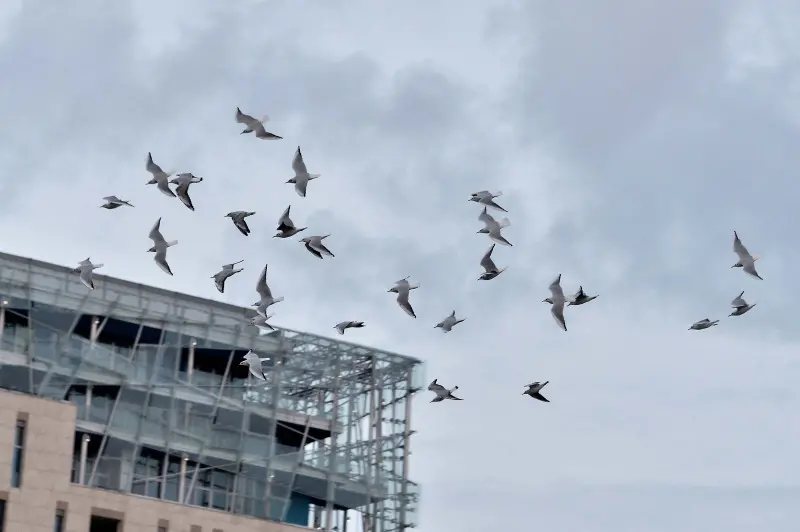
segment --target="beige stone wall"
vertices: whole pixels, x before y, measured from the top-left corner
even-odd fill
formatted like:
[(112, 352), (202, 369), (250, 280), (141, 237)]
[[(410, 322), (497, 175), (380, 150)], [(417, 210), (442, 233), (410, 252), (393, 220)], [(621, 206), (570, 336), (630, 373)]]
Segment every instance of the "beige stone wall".
[[(168, 532), (296, 532), (309, 530), (300, 527), (233, 515), (225, 512), (188, 506), (131, 495), (127, 495), (75, 485), (70, 482), (75, 424), (75, 409), (73, 404), (42, 399), (31, 396), (0, 390), (0, 469), (0, 498), (6, 499), (5, 532), (53, 532), (56, 508), (66, 509), (66, 532), (88, 532), (91, 514), (118, 518), (123, 522), (120, 532), (156, 532), (159, 524), (168, 524)], [(11, 488), (11, 468), (16, 421), (21, 416), (27, 419), (26, 437), (21, 488)]]

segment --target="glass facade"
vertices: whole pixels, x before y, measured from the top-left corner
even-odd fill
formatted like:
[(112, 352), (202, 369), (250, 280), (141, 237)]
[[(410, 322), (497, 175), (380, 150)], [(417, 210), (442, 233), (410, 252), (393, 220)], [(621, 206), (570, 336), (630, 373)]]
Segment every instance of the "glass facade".
[[(98, 275), (96, 291), (86, 290), (71, 269), (0, 253), (0, 387), (74, 403), (77, 412), (72, 481), (80, 484), (301, 525), (319, 525), (342, 530), (346, 522), (357, 518), (373, 532), (386, 532), (415, 526), (420, 487), (407, 476), (410, 438), (411, 396), (425, 384), (420, 360), (290, 330), (280, 330), (263, 336), (248, 325), (242, 308), (138, 285)], [(254, 381), (240, 361), (249, 349), (268, 359), (264, 364), (265, 381)]]

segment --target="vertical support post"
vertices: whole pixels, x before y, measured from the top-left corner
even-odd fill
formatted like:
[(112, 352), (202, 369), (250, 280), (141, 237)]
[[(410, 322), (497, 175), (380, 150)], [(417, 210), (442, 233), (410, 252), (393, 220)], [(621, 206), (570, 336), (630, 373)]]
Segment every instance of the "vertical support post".
[(99, 334), (99, 325), (100, 321), (98, 316), (94, 316), (91, 321), (90, 330), (90, 342), (92, 345), (96, 344)]
[(0, 341), (2, 340), (5, 327), (5, 320), (6, 308), (9, 302), (3, 298), (0, 302)]
[(190, 344), (188, 349), (187, 372), (187, 382), (191, 385), (193, 371), (196, 340), (191, 338)]
[[(375, 419), (376, 425), (376, 442), (377, 450), (375, 458), (375, 480), (378, 487), (382, 486), (382, 475), (381, 467), (383, 459), (383, 440), (382, 419), (384, 411), (383, 388), (383, 382), (377, 391), (377, 410)], [(385, 527), (383, 507), (383, 501), (376, 502), (375, 520), (374, 524), (375, 532), (386, 532)]]
[(79, 466), (78, 483), (81, 485), (85, 485), (85, 477), (88, 446), (90, 439), (89, 435), (84, 435), (82, 439), (81, 444), (79, 462)]
[(367, 465), (368, 489), (367, 488), (368, 499), (364, 515), (363, 528), (364, 532), (375, 532), (375, 523), (376, 505), (373, 501), (372, 488), (376, 483), (376, 472), (374, 467), (375, 439), (375, 405), (377, 381), (376, 378), (376, 360), (373, 354), (370, 363), (371, 364), (369, 397), (368, 436)]
[(408, 496), (408, 483), (410, 472), (410, 440), (412, 429), (411, 429), (413, 378), (413, 367), (409, 369), (406, 386), (404, 425), (403, 446), (402, 476), (401, 493), (400, 522), (401, 529), (405, 529), (408, 525), (406, 518), (406, 509), (409, 503)]
[(336, 485), (334, 479), (334, 475), (338, 476), (337, 465), (338, 441), (339, 405), (340, 365), (341, 354), (337, 353), (334, 365), (334, 375), (332, 395), (333, 409), (331, 439), (329, 454), (330, 458), (326, 470), (327, 476), (326, 513), (325, 524), (326, 522), (326, 532), (332, 532), (333, 520), (333, 502), (335, 498), (335, 491)]
[(85, 399), (85, 420), (91, 420), (91, 408), (93, 389), (93, 385), (87, 383), (86, 387), (86, 391), (84, 399)]
[[(320, 387), (317, 391), (318, 415), (323, 415), (325, 406), (325, 390)], [(321, 528), (322, 522), (322, 512), (323, 508), (315, 504), (314, 509), (313, 526), (318, 529)], [(324, 453), (325, 443), (321, 440), (317, 440), (316, 447), (319, 457), (322, 459), (321, 462), (327, 470), (328, 465), (325, 459), (325, 451)]]
[(188, 457), (184, 454), (181, 459), (179, 473), (179, 482), (178, 499), (180, 504), (185, 504), (184, 496), (185, 494), (185, 482), (187, 465)]

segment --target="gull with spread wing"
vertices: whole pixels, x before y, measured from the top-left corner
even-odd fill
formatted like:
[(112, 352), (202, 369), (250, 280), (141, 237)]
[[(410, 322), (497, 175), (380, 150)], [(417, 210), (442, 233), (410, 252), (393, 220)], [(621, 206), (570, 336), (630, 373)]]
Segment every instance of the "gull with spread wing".
[(494, 199), (503, 195), (501, 191), (494, 193), (492, 193), (486, 190), (483, 190), (472, 194), (469, 201), (476, 202), (482, 205), (492, 207), (499, 210), (504, 212), (508, 212), (507, 210), (497, 204)]
[(740, 316), (752, 309), (757, 303), (749, 304), (743, 299), (744, 290), (731, 302), (731, 305), (734, 309), (732, 313), (728, 316)]
[(542, 301), (552, 304), (551, 313), (557, 324), (566, 332), (567, 328), (564, 316), (564, 311), (566, 300), (560, 283), (561, 279), (561, 274), (559, 274), (555, 280), (550, 284), (549, 288), (551, 292), (551, 296)]
[(340, 335), (344, 334), (346, 329), (351, 328), (361, 328), (365, 327), (364, 322), (358, 321), (344, 321), (334, 326)]
[(268, 320), (274, 316), (272, 315), (261, 315), (259, 314), (251, 318), (250, 317), (249, 325), (257, 327), (261, 331), (275, 331), (274, 327), (268, 323)]
[(283, 238), (288, 238), (308, 228), (306, 227), (297, 228), (290, 217), (290, 213), (291, 205), (286, 208), (286, 209), (280, 218), (277, 229), (278, 233), (272, 237)]
[(498, 269), (492, 258), (492, 253), (496, 244), (492, 244), (491, 246), (481, 259), (480, 264), (485, 270), (479, 277), (479, 280), (489, 280), (493, 279), (502, 273), (507, 268)]
[(743, 271), (751, 276), (761, 280), (763, 280), (757, 272), (755, 268), (755, 262), (759, 259), (759, 255), (751, 255), (740, 240), (736, 231), (734, 231), (734, 235), (733, 250), (737, 255), (739, 259), (737, 263), (732, 266), (732, 268), (741, 267)]
[(300, 197), (306, 197), (306, 192), (309, 181), (320, 177), (320, 174), (310, 174), (308, 171), (299, 146), (298, 146), (292, 163), (292, 167), (295, 173), (295, 177), (289, 179), (286, 183), (294, 184), (295, 190)]
[(323, 244), (322, 240), (330, 236), (331, 235), (324, 235), (320, 236), (311, 236), (301, 239), (300, 242), (305, 244), (305, 248), (312, 254), (321, 259), (323, 259), (323, 255), (334, 257), (334, 254)]
[(599, 295), (588, 296), (580, 285), (578, 291), (572, 296), (568, 300), (567, 306), (575, 306), (582, 305), (596, 299)]
[(443, 332), (447, 333), (451, 331), (454, 326), (466, 320), (464, 318), (457, 320), (455, 309), (451, 314), (437, 324), (434, 328), (441, 328)]
[(522, 395), (528, 395), (533, 398), (543, 402), (548, 402), (550, 401), (540, 393), (543, 387), (549, 383), (549, 380), (542, 383), (538, 381), (532, 383), (527, 385), (527, 390)]
[(270, 357), (260, 357), (251, 350), (244, 355), (244, 359), (238, 364), (242, 366), (248, 366), (249, 372), (257, 379), (264, 381), (266, 380), (263, 370), (262, 363), (271, 360)]
[(108, 209), (110, 210), (115, 209), (124, 205), (127, 206), (134, 207), (132, 204), (113, 195), (112, 196), (104, 197), (103, 199), (106, 203), (100, 206), (102, 208)]
[(260, 299), (252, 305), (256, 307), (257, 314), (267, 317), (267, 309), (274, 304), (284, 301), (284, 296), (274, 297), (267, 282), (268, 265), (265, 265), (258, 279), (256, 286), (256, 290), (259, 295)]
[(197, 177), (190, 173), (181, 173), (169, 182), (176, 185), (175, 194), (182, 203), (188, 208), (193, 211), (195, 210), (191, 199), (188, 192), (189, 186), (193, 183), (197, 183), (203, 181), (203, 177)]
[(428, 390), (434, 392), (436, 396), (430, 402), (440, 402), (446, 399), (453, 400), (462, 400), (462, 399), (453, 395), (453, 392), (459, 389), (458, 386), (448, 389), (441, 385), (436, 381), (439, 379), (434, 379), (428, 387)]
[(237, 107), (235, 116), (236, 122), (245, 125), (246, 128), (239, 134), (248, 134), (255, 131), (255, 135), (257, 138), (269, 140), (278, 140), (283, 138), (267, 131), (266, 131), (263, 124), (269, 120), (269, 117), (265, 115), (261, 120), (255, 118), (242, 112), (239, 107)]
[(94, 290), (94, 285), (92, 275), (93, 270), (103, 267), (103, 264), (93, 264), (89, 258), (88, 258), (78, 263), (78, 266), (72, 271), (76, 273), (80, 273), (80, 281), (88, 288)]
[(146, 163), (146, 170), (153, 175), (151, 180), (146, 183), (148, 185), (155, 184), (159, 190), (165, 195), (171, 197), (175, 197), (175, 195), (169, 186), (168, 178), (174, 173), (172, 172), (164, 172), (160, 166), (153, 161), (152, 154), (148, 152)]
[(701, 330), (710, 328), (710, 327), (718, 325), (719, 320), (710, 321), (707, 317), (694, 323), (688, 330)]
[(476, 232), (484, 234), (488, 234), (492, 241), (508, 246), (512, 246), (512, 244), (503, 237), (501, 233), (502, 229), (510, 226), (510, 222), (508, 218), (504, 218), (499, 222), (487, 213), (487, 209), (485, 206), (478, 219), (484, 223), (485, 227)]
[(224, 289), (226, 280), (237, 273), (243, 271), (243, 268), (235, 268), (236, 265), (241, 263), (244, 261), (242, 260), (223, 265), (221, 270), (210, 278), (214, 279), (215, 285), (220, 293), (224, 293)]
[(255, 214), (255, 211), (233, 211), (225, 215), (225, 217), (230, 217), (234, 225), (243, 235), (248, 236), (250, 233), (250, 229), (246, 222), (246, 218)]
[(161, 216), (159, 217), (149, 234), (149, 238), (155, 243), (147, 252), (155, 252), (154, 260), (161, 270), (170, 275), (173, 275), (169, 265), (166, 259), (167, 249), (178, 244), (177, 240), (167, 242), (160, 231)]
[(420, 284), (410, 284), (408, 280), (411, 277), (409, 276), (396, 282), (394, 286), (387, 291), (398, 294), (396, 300), (401, 309), (413, 318), (416, 318), (415, 313), (409, 301), (409, 295), (411, 290), (419, 288)]

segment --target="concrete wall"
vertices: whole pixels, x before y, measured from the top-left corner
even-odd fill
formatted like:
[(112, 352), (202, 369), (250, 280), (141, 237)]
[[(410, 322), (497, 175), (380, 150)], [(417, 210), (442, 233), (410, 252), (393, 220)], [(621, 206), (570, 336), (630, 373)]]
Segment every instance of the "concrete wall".
[[(306, 528), (249, 518), (209, 509), (192, 507), (131, 495), (117, 493), (75, 485), (70, 482), (75, 424), (75, 407), (70, 403), (52, 401), (21, 394), (0, 390), (0, 476), (0, 498), (6, 499), (5, 532), (53, 532), (56, 508), (64, 508), (66, 515), (65, 532), (88, 532), (91, 514), (120, 519), (122, 523), (119, 532), (156, 532), (158, 525), (168, 525), (168, 532), (291, 532), (308, 531)], [(26, 419), (26, 437), (21, 488), (11, 488), (11, 472), (16, 422), (21, 417)]]

